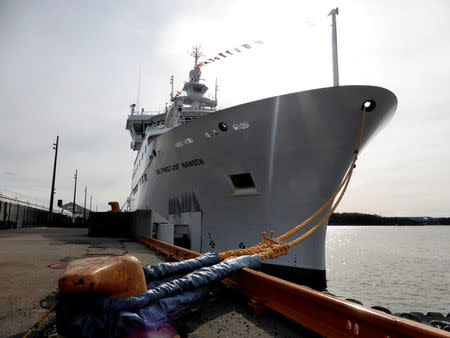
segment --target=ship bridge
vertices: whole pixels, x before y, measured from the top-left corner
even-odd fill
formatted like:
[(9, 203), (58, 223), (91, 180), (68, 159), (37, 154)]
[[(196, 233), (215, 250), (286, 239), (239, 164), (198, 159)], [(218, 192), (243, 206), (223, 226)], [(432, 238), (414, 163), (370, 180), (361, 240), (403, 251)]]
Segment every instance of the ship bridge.
[(134, 109), (135, 105), (134, 104), (130, 106), (131, 110), (131, 113), (128, 117), (126, 124), (126, 128), (130, 133), (132, 140), (130, 147), (134, 150), (139, 150), (145, 138), (147, 128), (162, 130), (164, 128), (164, 124), (166, 116), (166, 112), (147, 112), (143, 110), (139, 113), (136, 113)]
[(191, 107), (183, 107), (183, 111), (196, 109), (201, 110), (207, 108), (208, 113), (211, 109), (212, 111), (217, 105), (217, 100), (210, 98), (204, 96), (208, 89), (206, 85), (200, 82), (201, 70), (197, 67), (196, 67), (190, 71), (189, 75), (190, 81), (185, 83), (183, 89), (188, 95), (182, 96), (178, 96), (172, 99), (172, 101), (179, 100), (183, 100), (183, 105), (187, 105)]
[[(167, 113), (165, 123), (169, 127), (174, 127), (182, 123), (185, 123), (216, 111), (217, 101), (217, 84), (216, 87), (216, 94), (214, 98), (205, 96), (208, 89), (206, 85), (200, 82), (201, 71), (197, 64), (197, 58), (196, 60), (196, 64), (189, 74), (189, 81), (184, 84), (183, 90), (187, 95), (173, 95), (173, 89), (171, 96), (172, 105), (170, 107)], [(173, 77), (171, 80), (173, 86)]]

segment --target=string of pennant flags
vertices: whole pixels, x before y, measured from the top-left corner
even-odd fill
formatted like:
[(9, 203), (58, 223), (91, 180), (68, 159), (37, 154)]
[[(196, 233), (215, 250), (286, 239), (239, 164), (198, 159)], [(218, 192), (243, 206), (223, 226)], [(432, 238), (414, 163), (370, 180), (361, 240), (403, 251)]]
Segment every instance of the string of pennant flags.
[[(252, 48), (252, 44), (246, 43), (241, 45), (240, 44), (239, 48), (235, 48), (231, 50), (227, 50), (224, 52), (219, 53), (213, 58), (209, 58), (204, 61), (198, 63), (196, 67), (199, 68), (209, 64), (223, 59), (224, 58), (242, 53), (244, 51)], [(263, 41), (259, 40), (255, 40), (253, 44), (263, 44)], [(178, 96), (182, 95), (182, 91), (175, 91)]]
[[(236, 48), (219, 53), (214, 57), (206, 59), (203, 61), (198, 63), (196, 67), (202, 67), (209, 64), (223, 59), (230, 56), (236, 55), (243, 52), (244, 51), (252, 48), (252, 44), (246, 43), (241, 45), (240, 44), (239, 48)], [(257, 40), (253, 42), (256, 44), (263, 44), (262, 40)]]

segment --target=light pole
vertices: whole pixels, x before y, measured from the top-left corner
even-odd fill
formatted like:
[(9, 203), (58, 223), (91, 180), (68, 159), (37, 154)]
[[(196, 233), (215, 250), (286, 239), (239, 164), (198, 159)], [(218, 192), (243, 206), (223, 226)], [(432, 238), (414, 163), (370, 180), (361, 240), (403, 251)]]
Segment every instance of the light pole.
[(86, 185), (85, 191), (84, 206), (83, 215), (85, 221), (86, 219), (86, 201), (87, 191), (87, 187)]
[(339, 86), (339, 78), (338, 61), (337, 40), (337, 32), (336, 17), (339, 13), (339, 12), (338, 8), (333, 8), (330, 12), (328, 16), (332, 15), (332, 52), (333, 74), (333, 86)]
[(76, 194), (77, 178), (77, 170), (76, 168), (76, 172), (74, 176), (75, 183), (74, 186), (74, 190), (73, 207), (73, 214), (72, 216), (74, 220), (75, 218), (75, 208)]
[(55, 180), (56, 172), (57, 160), (58, 148), (59, 140), (59, 136), (57, 136), (56, 143), (53, 143), (53, 148), (55, 151), (54, 163), (53, 170), (52, 183), (50, 200), (49, 213), (49, 218), (48, 220), (50, 225), (52, 222), (53, 204), (54, 200), (55, 186)]

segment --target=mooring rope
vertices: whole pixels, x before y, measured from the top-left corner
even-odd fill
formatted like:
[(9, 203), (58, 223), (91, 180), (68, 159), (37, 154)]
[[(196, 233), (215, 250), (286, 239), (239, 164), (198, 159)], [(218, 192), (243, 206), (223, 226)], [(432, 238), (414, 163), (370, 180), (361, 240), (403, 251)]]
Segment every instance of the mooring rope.
[[(244, 255), (249, 255), (258, 254), (262, 260), (267, 259), (273, 259), (288, 254), (290, 249), (298, 245), (310, 237), (324, 225), (340, 203), (346, 191), (353, 173), (361, 145), (365, 119), (366, 108), (363, 106), (362, 110), (359, 134), (350, 167), (341, 183), (337, 189), (323, 205), (312, 215), (307, 219), (292, 229), (277, 238), (273, 238), (274, 234), (272, 231), (268, 238), (263, 232), (263, 241), (251, 248), (231, 250), (220, 253), (219, 255), (222, 260), (236, 257)], [(309, 225), (314, 220), (325, 210), (329, 207), (339, 193), (339, 197), (326, 215), (312, 228), (301, 236), (290, 242), (283, 242)]]
[(43, 321), (55, 310), (58, 303), (58, 301), (56, 301), (49, 309), (46, 313), (44, 313), (41, 317), (33, 326), (24, 336), (24, 338), (27, 338), (32, 332), (36, 330)]

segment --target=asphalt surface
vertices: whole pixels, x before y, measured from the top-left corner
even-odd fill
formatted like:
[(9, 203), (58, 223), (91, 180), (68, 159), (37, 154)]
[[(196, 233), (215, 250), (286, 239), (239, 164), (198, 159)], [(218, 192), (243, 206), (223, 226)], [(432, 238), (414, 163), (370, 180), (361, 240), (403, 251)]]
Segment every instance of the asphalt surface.
[[(51, 268), (52, 264), (71, 261), (76, 259), (104, 255), (113, 255), (134, 254), (145, 266), (162, 262), (162, 257), (156, 255), (141, 243), (125, 238), (95, 238), (87, 236), (87, 229), (79, 228), (20, 228), (22, 229), (0, 230), (0, 337), (22, 337), (56, 300), (57, 282), (63, 270)], [(259, 317), (253, 316), (246, 298), (219, 285), (215, 285), (207, 296), (200, 302), (193, 305), (168, 325), (172, 326), (182, 337), (306, 337), (317, 336), (311, 332), (275, 313)], [(55, 335), (54, 314), (41, 324), (35, 336)]]

